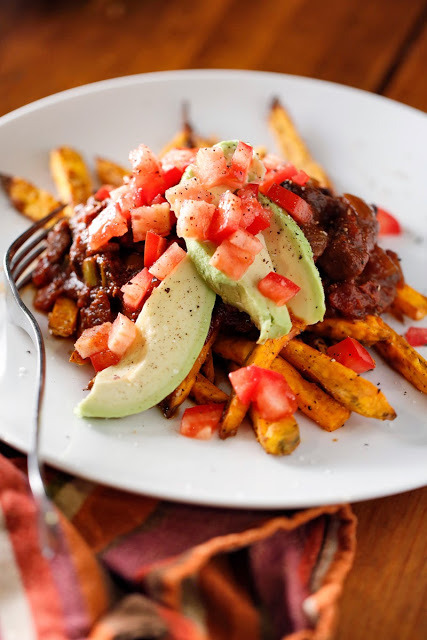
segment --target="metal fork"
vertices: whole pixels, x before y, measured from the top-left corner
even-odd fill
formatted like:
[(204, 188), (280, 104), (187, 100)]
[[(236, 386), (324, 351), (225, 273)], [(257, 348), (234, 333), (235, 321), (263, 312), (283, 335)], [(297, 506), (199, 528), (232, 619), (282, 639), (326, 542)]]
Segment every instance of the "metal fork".
[(45, 373), (46, 367), (45, 348), (41, 330), (34, 316), (21, 299), (19, 290), (31, 281), (32, 274), (31, 267), (34, 262), (46, 248), (45, 240), (51, 228), (44, 225), (59, 215), (66, 205), (62, 205), (34, 224), (17, 238), (8, 248), (4, 261), (5, 276), (8, 286), (6, 290), (7, 307), (12, 323), (24, 329), (33, 341), (37, 353), (36, 402), (33, 425), (28, 453), (28, 475), (30, 487), (37, 507), (38, 531), (42, 553), (48, 557), (52, 557), (59, 549), (58, 516), (52, 503), (46, 494), (43, 476), (43, 463), (40, 457), (41, 423), (41, 415), (45, 384)]

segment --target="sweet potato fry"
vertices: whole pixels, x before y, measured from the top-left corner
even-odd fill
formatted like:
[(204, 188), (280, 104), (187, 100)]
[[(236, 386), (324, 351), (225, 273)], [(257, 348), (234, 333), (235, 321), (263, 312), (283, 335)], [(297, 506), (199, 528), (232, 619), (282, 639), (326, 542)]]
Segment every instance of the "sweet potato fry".
[(22, 178), (15, 176), (0, 175), (0, 183), (8, 196), (15, 209), (33, 221), (36, 221), (44, 217), (56, 208), (61, 204), (52, 194), (45, 190), (39, 188)]
[(69, 147), (64, 146), (52, 150), (50, 154), (50, 165), (52, 176), (55, 182), (61, 200), (73, 206), (85, 202), (92, 193), (92, 181), (87, 167), (81, 155), (75, 150)]
[(397, 289), (396, 296), (393, 305), (405, 315), (414, 320), (419, 320), (423, 318), (427, 315), (427, 297), (406, 284)]
[(382, 356), (391, 367), (397, 371), (411, 383), (416, 388), (422, 392), (427, 394), (427, 362), (413, 347), (409, 345), (405, 338), (396, 333), (391, 327), (388, 327), (390, 334), (388, 339), (382, 342), (378, 342), (375, 346), (376, 351)]
[(332, 397), (350, 410), (365, 416), (385, 420), (391, 420), (395, 418), (396, 414), (384, 395), (377, 387), (367, 380), (361, 377), (353, 371), (312, 348), (299, 340), (291, 340), (282, 351), (281, 355), (297, 369), (308, 377), (322, 386)]
[(186, 377), (179, 386), (160, 403), (160, 407), (165, 417), (170, 419), (174, 415), (179, 407), (189, 395), (200, 369), (204, 362), (208, 353), (212, 346), (218, 334), (218, 327), (211, 325), (209, 332), (204, 345), (192, 368)]
[(369, 315), (363, 320), (349, 320), (341, 318), (330, 318), (309, 327), (309, 331), (317, 335), (329, 338), (333, 340), (341, 340), (350, 337), (366, 344), (371, 345), (388, 338), (390, 334), (390, 328), (377, 316)]
[(209, 382), (214, 383), (215, 381), (215, 372), (212, 353), (212, 348), (208, 353), (206, 357), (205, 361), (202, 366), (201, 370), (204, 375), (209, 381)]
[(77, 323), (78, 309), (77, 304), (72, 300), (64, 296), (58, 297), (50, 314), (49, 315), (49, 329), (52, 334), (59, 337), (69, 337), (75, 333)]
[[(340, 428), (350, 416), (350, 411), (315, 384), (304, 379), (292, 365), (279, 356), (273, 362), (269, 368), (282, 374), (286, 379), (296, 397), (299, 409), (307, 416), (314, 421), (323, 429), (330, 432)], [(253, 347), (253, 343), (245, 339), (236, 340), (219, 338), (214, 346), (215, 351), (224, 358), (232, 360), (241, 366)]]
[(276, 97), (272, 103), (269, 116), (269, 124), (278, 145), (285, 158), (298, 168), (304, 170), (308, 175), (317, 180), (320, 186), (331, 188), (332, 184), (324, 169), (317, 163), (313, 159), (308, 148), (298, 132), (289, 114)]
[(288, 455), (292, 453), (300, 443), (300, 437), (299, 428), (294, 416), (289, 416), (275, 422), (267, 421), (259, 416), (258, 412), (251, 407), (250, 415), (255, 433), (258, 441), (267, 453), (274, 455)]
[(125, 168), (120, 165), (102, 157), (95, 157), (95, 168), (98, 179), (101, 184), (106, 184), (111, 185), (114, 187), (118, 187), (122, 185), (125, 176), (129, 175), (130, 170)]
[(228, 398), (227, 394), (212, 383), (204, 376), (200, 373), (198, 373), (191, 390), (190, 395), (197, 404), (218, 404), (227, 402)]
[(219, 141), (214, 137), (205, 138), (196, 133), (189, 119), (189, 105), (185, 101), (182, 106), (182, 128), (163, 148), (160, 154), (160, 158), (173, 148), (190, 148), (210, 147)]
[[(244, 366), (255, 365), (266, 368), (269, 368), (271, 364), (284, 346), (299, 329), (298, 324), (289, 335), (274, 339), (267, 340), (264, 344), (256, 344), (248, 355), (244, 362)], [(222, 439), (236, 435), (237, 431), (247, 412), (249, 406), (241, 402), (232, 389), (229, 401), (224, 411), (223, 417), (219, 427), (219, 434)]]

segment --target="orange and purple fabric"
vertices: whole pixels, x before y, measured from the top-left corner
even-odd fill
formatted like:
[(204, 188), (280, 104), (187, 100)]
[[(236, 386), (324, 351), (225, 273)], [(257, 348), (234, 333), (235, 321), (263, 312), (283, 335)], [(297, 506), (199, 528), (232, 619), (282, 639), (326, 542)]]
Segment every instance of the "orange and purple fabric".
[(298, 639), (325, 640), (332, 637), (343, 583), (352, 563), (355, 546), (355, 519), (348, 505), (332, 506), (292, 512), (233, 510), (185, 505), (128, 494), (54, 471), (48, 473), (48, 489), (60, 513), (61, 549), (51, 560), (41, 554), (38, 542), (35, 506), (29, 491), (25, 469), (25, 459), (0, 457), (0, 640), (251, 640)]

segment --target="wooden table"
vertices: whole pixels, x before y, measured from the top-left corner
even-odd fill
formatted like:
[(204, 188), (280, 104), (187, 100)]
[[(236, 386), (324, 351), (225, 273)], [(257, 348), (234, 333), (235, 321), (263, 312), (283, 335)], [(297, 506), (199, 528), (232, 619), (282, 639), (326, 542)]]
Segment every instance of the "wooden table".
[[(426, 71), (427, 63), (427, 0), (286, 0), (215, 0), (186, 3), (175, 0), (100, 0), (67, 2), (59, 0), (0, 1), (0, 115), (31, 101), (74, 86), (126, 74), (182, 68), (243, 68), (274, 71), (310, 76), (354, 86), (388, 96), (421, 109), (427, 109)], [(427, 526), (426, 501), (427, 493), (425, 489), (396, 496), (353, 505), (359, 520), (357, 557), (343, 596), (341, 618), (336, 638), (342, 640), (414, 640), (426, 637), (427, 619), (425, 604), (427, 580), (422, 574)]]

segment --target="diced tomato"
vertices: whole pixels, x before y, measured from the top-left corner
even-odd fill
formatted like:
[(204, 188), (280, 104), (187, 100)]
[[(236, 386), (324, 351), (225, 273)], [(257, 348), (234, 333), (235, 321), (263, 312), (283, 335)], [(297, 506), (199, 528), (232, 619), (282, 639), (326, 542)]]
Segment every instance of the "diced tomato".
[(255, 236), (261, 231), (269, 227), (270, 226), (271, 214), (269, 210), (261, 206), (259, 211), (252, 223), (248, 226), (246, 230), (250, 233)]
[(209, 203), (213, 203), (213, 197), (211, 193), (201, 185), (197, 178), (194, 177), (167, 190), (165, 194), (166, 198), (175, 214), (179, 215), (181, 205), (186, 200), (197, 200), (204, 201)]
[(164, 173), (174, 167), (178, 169), (183, 173), (188, 166), (194, 162), (198, 151), (198, 148), (173, 148), (166, 153), (161, 159), (161, 163)]
[(100, 352), (93, 354), (90, 358), (92, 364), (96, 372), (102, 371), (104, 369), (108, 367), (116, 364), (120, 361), (120, 357), (111, 351), (108, 348)]
[(124, 184), (119, 187), (115, 188), (110, 191), (109, 197), (115, 202), (119, 201), (129, 190), (129, 188), (128, 184)]
[(294, 183), (300, 186), (304, 186), (310, 179), (310, 177), (305, 171), (301, 170), (300, 170), (291, 178)]
[(210, 264), (226, 275), (231, 279), (236, 281), (241, 279), (255, 259), (254, 255), (243, 250), (230, 242), (226, 239), (216, 249), (210, 260)]
[(108, 336), (112, 327), (112, 322), (106, 322), (104, 323), (84, 330), (74, 345), (76, 350), (83, 359), (90, 357), (96, 353), (107, 349), (108, 345)]
[(88, 246), (91, 251), (96, 251), (107, 244), (110, 239), (114, 237), (119, 237), (123, 235), (127, 232), (128, 228), (127, 222), (123, 216), (117, 203), (112, 202), (103, 209), (91, 223), (88, 229)]
[(266, 297), (275, 302), (277, 306), (284, 306), (290, 299), (296, 295), (300, 289), (300, 287), (290, 280), (283, 276), (275, 272), (271, 272), (260, 281), (259, 280), (258, 287), (259, 291)]
[(139, 207), (131, 211), (131, 220), (133, 236), (134, 241), (137, 242), (145, 240), (147, 232), (151, 230), (159, 235), (164, 236), (168, 235), (171, 229), (170, 206), (167, 202), (160, 204), (155, 204), (148, 206)]
[(150, 268), (154, 263), (162, 254), (165, 251), (167, 242), (166, 239), (160, 236), (156, 233), (150, 230), (146, 234), (145, 244), (144, 249), (144, 267)]
[(379, 225), (379, 235), (399, 235), (402, 231), (401, 226), (397, 219), (385, 209), (377, 207), (377, 218)]
[(235, 182), (235, 188), (242, 186), (247, 180), (249, 171), (253, 156), (253, 147), (241, 141), (239, 141), (232, 157), (230, 172), (230, 176)]
[[(130, 281), (121, 287), (121, 290), (123, 294), (123, 302), (126, 308), (132, 311), (138, 309), (146, 295), (152, 288), (152, 276), (145, 266), (144, 269), (134, 276), (132, 277)], [(161, 238), (166, 243), (166, 239)]]
[(255, 256), (263, 249), (263, 245), (261, 241), (246, 230), (242, 229), (237, 229), (232, 235), (227, 238), (228, 242), (242, 250), (247, 253)]
[(242, 199), (242, 217), (241, 226), (249, 231), (253, 235), (257, 235), (260, 231), (269, 227), (270, 225), (270, 212), (265, 209), (258, 200), (259, 184), (247, 184), (243, 189), (238, 191), (237, 195)]
[(147, 203), (150, 203), (156, 195), (164, 193), (165, 189), (165, 184), (161, 164), (153, 152), (145, 145), (140, 144), (138, 148), (130, 152), (129, 156), (133, 169), (133, 175), (131, 181), (132, 188), (142, 189)]
[(265, 369), (261, 369), (262, 372), (259, 377), (259, 382), (256, 391), (253, 403), (262, 418), (269, 421), (276, 421), (291, 415), (296, 411), (297, 407), (296, 399), (294, 394), (283, 375), (277, 372)]
[(175, 241), (160, 257), (152, 266), (149, 272), (159, 280), (165, 279), (173, 270), (187, 255), (185, 252)]
[(427, 346), (427, 328), (414, 327), (410, 327), (404, 336), (409, 344), (414, 347), (423, 346)]
[(263, 157), (262, 161), (267, 171), (270, 170), (276, 170), (282, 167), (286, 164), (289, 164), (284, 162), (283, 158), (275, 154), (268, 153)]
[(226, 191), (221, 197), (217, 208), (213, 215), (212, 220), (207, 233), (207, 238), (216, 243), (220, 243), (226, 238), (238, 229), (242, 219), (242, 203), (241, 199), (230, 191)]
[(182, 417), (180, 429), (180, 433), (186, 437), (195, 438), (202, 440), (210, 439), (217, 428), (221, 419), (224, 407), (224, 404), (209, 404), (205, 405), (200, 405), (186, 409)]
[(258, 411), (261, 417), (267, 420), (278, 420), (295, 412), (297, 405), (295, 397), (284, 377), (279, 373), (253, 365), (236, 370), (236, 371), (229, 374), (230, 381), (240, 401), (246, 405), (252, 402)]
[(279, 184), (285, 180), (293, 178), (297, 173), (297, 169), (290, 163), (283, 163), (283, 160), (282, 163), (274, 168), (268, 169), (263, 181), (260, 186), (260, 190), (263, 194), (267, 194), (268, 190), (272, 187), (273, 184)]
[(94, 195), (94, 198), (99, 201), (102, 201), (108, 198), (110, 194), (110, 192), (114, 189), (112, 185), (106, 185), (108, 184), (101, 186)]
[(179, 183), (181, 179), (184, 172), (183, 170), (177, 167), (172, 167), (163, 172), (163, 176), (165, 185), (165, 189), (171, 188)]
[(134, 323), (128, 318), (119, 312), (112, 326), (108, 339), (108, 348), (120, 358), (122, 357), (134, 341), (137, 334), (137, 329)]
[(199, 149), (196, 158), (195, 173), (202, 185), (208, 189), (219, 185), (223, 185), (229, 175), (229, 170), (227, 166), (226, 159), (223, 150), (219, 147), (212, 147), (210, 148), (203, 148)]
[(156, 196), (151, 203), (151, 205), (158, 204), (166, 203), (167, 202), (166, 198), (160, 194)]
[(351, 369), (359, 374), (371, 370), (375, 368), (375, 362), (365, 348), (356, 340), (350, 337), (348, 337), (327, 349), (327, 355), (343, 365)]
[(310, 222), (313, 216), (313, 212), (311, 206), (303, 199), (289, 190), (277, 184), (273, 184), (268, 190), (267, 195), (270, 199), (284, 209), (294, 218), (297, 223), (306, 223)]
[(185, 200), (181, 206), (179, 216), (177, 221), (176, 230), (178, 237), (184, 237), (195, 238), (202, 241), (207, 239), (208, 233), (215, 210), (215, 205), (203, 201), (195, 200)]
[(258, 386), (261, 368), (254, 365), (250, 365), (229, 373), (229, 378), (236, 395), (243, 404), (248, 405), (254, 399), (256, 390)]

